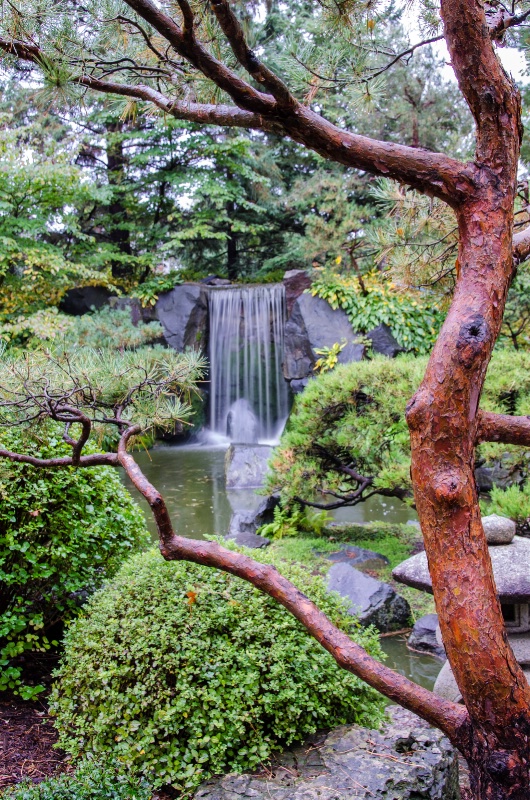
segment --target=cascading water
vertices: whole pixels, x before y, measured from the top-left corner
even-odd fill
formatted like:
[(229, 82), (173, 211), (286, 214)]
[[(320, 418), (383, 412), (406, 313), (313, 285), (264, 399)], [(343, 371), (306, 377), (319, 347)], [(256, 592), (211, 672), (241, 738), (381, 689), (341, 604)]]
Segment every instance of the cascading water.
[(285, 314), (285, 291), (283, 285), (211, 289), (209, 293), (210, 427), (212, 431), (240, 442), (254, 442), (260, 439), (270, 439), (277, 435), (279, 426), (288, 415), (288, 391), (282, 375), (283, 337)]

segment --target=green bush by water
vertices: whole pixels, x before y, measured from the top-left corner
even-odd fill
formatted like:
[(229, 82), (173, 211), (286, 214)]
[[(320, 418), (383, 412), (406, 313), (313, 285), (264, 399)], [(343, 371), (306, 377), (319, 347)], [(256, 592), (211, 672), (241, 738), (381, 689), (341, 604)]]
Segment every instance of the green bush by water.
[[(43, 652), (56, 644), (53, 637), (61, 634), (61, 626), (79, 613), (83, 599), (101, 585), (105, 579), (115, 573), (125, 557), (148, 541), (143, 514), (121, 482), (117, 471), (111, 467), (47, 469), (39, 469), (1, 459), (0, 467), (0, 690), (11, 689), (28, 698), (43, 687), (23, 686), (21, 679), (22, 670), (17, 658), (28, 652)], [(27, 452), (43, 458), (70, 454), (71, 448), (63, 442), (57, 429), (49, 427), (46, 441), (17, 427), (0, 431), (0, 446), (18, 452)]]
[(57, 777), (48, 778), (37, 785), (27, 780), (1, 794), (2, 800), (151, 800), (152, 792), (144, 780), (125, 775), (112, 765), (101, 765), (89, 759), (84, 759), (73, 773), (63, 774)]
[[(342, 496), (348, 494), (356, 484), (337, 468), (337, 461), (352, 467), (360, 474), (374, 479), (368, 490), (381, 489), (386, 493), (411, 494), (410, 465), (410, 439), (405, 417), (406, 404), (421, 383), (427, 359), (410, 356), (401, 356), (392, 360), (377, 356), (373, 360), (342, 365), (311, 380), (303, 393), (297, 396), (285, 431), (271, 459), (272, 472), (268, 481), (268, 492), (281, 492), (282, 504), (286, 508), (296, 503), (296, 497), (312, 501), (319, 492), (334, 492)], [(524, 415), (530, 413), (530, 352), (500, 350), (493, 354), (481, 399), (481, 408), (492, 412)], [(483, 443), (477, 449), (478, 458), (487, 464), (503, 456), (503, 466), (516, 466), (526, 476), (528, 464), (524, 448), (496, 443)], [(332, 493), (323, 502), (335, 501)]]
[(521, 487), (513, 485), (503, 490), (497, 487), (493, 487), (488, 500), (481, 500), (481, 509), (483, 514), (496, 514), (510, 518), (520, 525), (527, 522), (530, 517), (530, 484), (528, 483)]
[[(329, 655), (284, 608), (246, 582), (223, 572), (184, 562), (164, 562), (157, 551), (152, 551), (129, 560), (113, 581), (93, 597), (86, 608), (86, 616), (71, 625), (66, 638), (64, 657), (52, 698), (52, 710), (57, 718), (61, 746), (76, 757), (86, 752), (113, 755), (130, 774), (144, 775), (156, 787), (169, 783), (186, 794), (211, 774), (255, 769), (277, 747), (302, 739), (316, 730), (350, 722), (377, 725), (382, 718), (383, 699), (353, 675), (340, 669)], [(360, 629), (338, 598), (327, 594), (323, 580), (300, 566), (277, 561), (278, 567), (333, 620), (371, 653), (380, 656), (377, 637), (373, 631)], [(262, 561), (273, 560), (273, 554), (259, 554)]]

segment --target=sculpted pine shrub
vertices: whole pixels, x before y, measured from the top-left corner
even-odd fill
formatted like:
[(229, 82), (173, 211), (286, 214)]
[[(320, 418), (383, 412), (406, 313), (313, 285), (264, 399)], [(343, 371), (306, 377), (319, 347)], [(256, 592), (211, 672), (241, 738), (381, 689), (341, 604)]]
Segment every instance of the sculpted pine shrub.
[[(114, 580), (91, 599), (86, 608), (86, 615), (69, 627), (62, 664), (51, 700), (62, 747), (75, 756), (88, 752), (116, 756), (129, 773), (145, 775), (155, 788), (168, 783), (186, 793), (212, 774), (254, 769), (278, 746), (300, 740), (316, 730), (350, 722), (376, 725), (382, 718), (382, 697), (350, 673), (341, 671), (334, 660), (283, 607), (245, 581), (214, 569), (179, 561), (164, 562), (155, 550), (128, 560)], [(282, 563), (278, 568), (371, 654), (381, 655), (375, 633), (361, 629), (345, 612), (342, 601), (327, 594), (322, 580), (301, 567)]]
[[(0, 467), (0, 690), (11, 689), (28, 698), (44, 687), (23, 685), (20, 657), (29, 652), (43, 652), (55, 644), (54, 637), (60, 636), (62, 624), (79, 613), (83, 600), (117, 570), (126, 556), (148, 541), (143, 515), (112, 467), (51, 469), (44, 471), (25, 464), (2, 461)], [(48, 435), (39, 437), (19, 428), (6, 429), (0, 432), (0, 445), (43, 458), (61, 456), (69, 451), (56, 427), (49, 426)]]
[[(403, 498), (412, 495), (410, 472), (410, 439), (405, 416), (406, 403), (420, 383), (427, 360), (406, 355), (390, 360), (380, 356), (368, 361), (342, 365), (311, 380), (303, 393), (297, 397), (286, 429), (271, 461), (272, 471), (268, 487), (271, 492), (281, 491), (283, 506), (290, 506), (298, 499), (309, 502), (317, 500), (324, 506), (354, 505), (375, 493)], [(481, 400), (484, 410), (505, 414), (527, 415), (530, 411), (530, 353), (502, 350), (493, 355)], [(477, 448), (477, 462), (491, 462), (502, 456), (505, 465), (517, 466), (526, 475), (527, 461), (522, 449), (506, 443), (484, 442)]]

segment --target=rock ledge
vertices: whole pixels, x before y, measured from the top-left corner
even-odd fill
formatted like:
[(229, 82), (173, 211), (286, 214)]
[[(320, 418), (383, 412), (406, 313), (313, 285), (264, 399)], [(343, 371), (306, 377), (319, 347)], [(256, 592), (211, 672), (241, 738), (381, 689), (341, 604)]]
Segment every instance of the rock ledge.
[(399, 800), (459, 800), (457, 755), (446, 737), (410, 712), (393, 705), (389, 710), (390, 720), (379, 732), (354, 725), (339, 727), (327, 735), (313, 737), (306, 745), (289, 750), (278, 758), (266, 775), (230, 775), (208, 781), (200, 787), (195, 796), (196, 800), (240, 800), (247, 797), (263, 800)]

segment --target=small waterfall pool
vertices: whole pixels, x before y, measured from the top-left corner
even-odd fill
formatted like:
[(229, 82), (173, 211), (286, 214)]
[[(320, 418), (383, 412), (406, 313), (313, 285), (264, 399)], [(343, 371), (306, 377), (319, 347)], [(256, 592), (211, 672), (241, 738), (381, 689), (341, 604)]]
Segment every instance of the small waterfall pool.
[[(227, 492), (225, 488), (224, 465), (226, 445), (213, 448), (195, 445), (185, 446), (157, 446), (148, 452), (136, 453), (135, 457), (147, 477), (164, 496), (177, 533), (193, 538), (202, 538), (204, 534), (223, 535), (227, 531), (232, 511), (241, 508), (253, 495), (252, 491)], [(404, 636), (393, 636), (380, 639), (383, 649), (387, 655), (387, 664), (426, 688), (432, 689), (442, 663), (433, 657), (413, 653), (407, 649)], [(340, 521), (363, 522), (382, 520), (398, 523), (413, 521), (414, 513), (405, 505), (396, 499), (374, 497), (357, 507), (336, 511), (335, 518)], [(156, 541), (156, 531), (148, 506), (133, 488), (133, 496), (139, 501), (146, 514), (147, 525)], [(131, 488), (128, 479), (124, 476), (125, 483)]]

